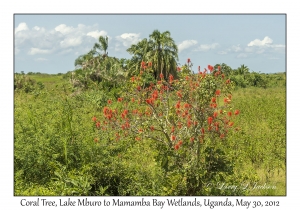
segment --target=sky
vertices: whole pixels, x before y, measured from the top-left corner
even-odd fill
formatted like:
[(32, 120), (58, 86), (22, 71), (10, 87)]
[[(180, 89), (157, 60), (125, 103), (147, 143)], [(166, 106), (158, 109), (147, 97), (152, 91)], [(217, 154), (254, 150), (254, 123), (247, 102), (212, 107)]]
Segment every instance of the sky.
[(286, 71), (286, 15), (282, 13), (275, 15), (245, 15), (241, 14), (227, 15), (208, 14), (146, 15), (113, 14), (105, 15), (68, 15), (14, 14), (14, 72), (37, 72), (53, 74), (70, 72), (75, 69), (74, 62), (77, 57), (88, 52), (98, 40), (98, 36), (108, 36), (109, 40), (108, 55), (120, 58), (131, 58), (130, 54), (126, 51), (130, 46), (149, 36), (156, 29), (161, 32), (169, 31), (179, 50), (179, 58), (178, 65), (183, 65), (189, 57), (193, 64), (193, 71), (197, 70), (199, 65), (202, 69), (208, 65), (224, 63), (235, 69), (245, 64), (253, 72), (274, 73)]

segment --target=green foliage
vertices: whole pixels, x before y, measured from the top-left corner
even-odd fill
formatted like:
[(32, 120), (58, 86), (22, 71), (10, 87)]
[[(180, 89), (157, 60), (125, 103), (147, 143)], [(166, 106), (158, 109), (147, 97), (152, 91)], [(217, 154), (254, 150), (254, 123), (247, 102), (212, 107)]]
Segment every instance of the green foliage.
[(24, 74), (15, 74), (14, 77), (14, 89), (15, 91), (19, 91), (20, 90), (25, 92), (26, 93), (33, 92), (35, 90), (42, 90), (44, 88), (44, 84), (41, 82), (36, 82), (35, 80)]
[[(71, 87), (60, 85), (52, 90), (51, 81), (59, 81), (56, 76), (45, 77), (41, 75), (34, 80), (43, 82), (45, 86), (42, 93), (38, 95), (24, 94), (20, 91), (15, 93), (14, 157), (15, 185), (15, 195), (31, 196), (44, 195), (50, 196), (65, 195), (149, 195), (153, 196), (160, 195), (285, 195), (285, 165), (286, 161), (285, 92), (284, 85), (274, 88), (270, 87), (266, 89), (254, 88), (239, 89), (232, 92), (233, 96), (232, 106), (241, 110), (240, 116), (235, 123), (241, 128), (240, 132), (229, 132), (227, 142), (202, 148), (203, 162), (200, 162), (201, 167), (197, 167), (191, 162), (187, 162), (180, 167), (173, 163), (182, 162), (183, 152), (176, 156), (171, 156), (167, 159), (153, 143), (145, 141), (137, 141), (129, 136), (118, 141), (115, 140), (115, 132), (108, 132), (97, 128), (90, 118), (101, 113), (108, 100), (117, 100), (129, 87), (136, 88), (131, 82), (122, 88), (112, 88), (109, 92), (105, 90), (89, 90), (73, 95)], [(261, 184), (265, 182), (277, 186), (278, 190), (241, 190), (220, 189), (219, 183), (225, 183), (232, 186), (247, 183), (252, 184), (256, 182)], [(273, 79), (281, 78), (282, 74), (262, 75)], [(203, 84), (202, 91), (211, 86), (209, 82)], [(285, 79), (276, 79), (280, 84), (284, 84)], [(184, 81), (187, 74), (180, 73)], [(146, 70), (145, 75), (143, 82), (147, 81)], [(164, 172), (167, 165), (168, 173)]]
[[(189, 58), (187, 64), (177, 68), (177, 48), (168, 31), (161, 33), (155, 30), (149, 37), (130, 47), (127, 51), (134, 56), (130, 60), (108, 57), (108, 37), (101, 37), (89, 52), (78, 57), (75, 61), (76, 69), (65, 74), (51, 75), (31, 72), (15, 74), (14, 135), (14, 195), (31, 196), (56, 196), (60, 195), (75, 196), (141, 196), (242, 195), (285, 195), (286, 145), (285, 89), (286, 81), (285, 73), (272, 74), (250, 73), (248, 67), (244, 65), (235, 70), (223, 63), (208, 67), (209, 71), (194, 73)], [(275, 185), (279, 189), (254, 191), (241, 185), (266, 182)], [(103, 115), (104, 107), (109, 108), (120, 117), (112, 122)], [(120, 116), (125, 110), (129, 111), (126, 115), (131, 116), (131, 121)], [(237, 117), (228, 115), (238, 109), (242, 112)], [(234, 121), (234, 128), (228, 129), (229, 119)], [(207, 118), (213, 116), (213, 127)], [(123, 127), (126, 122), (130, 123), (130, 129)], [(239, 186), (236, 190), (226, 186)], [(153, 94), (161, 97), (153, 100)], [(191, 124), (190, 119), (198, 123)], [(177, 130), (172, 132), (172, 125)], [(218, 95), (216, 90), (222, 90)]]

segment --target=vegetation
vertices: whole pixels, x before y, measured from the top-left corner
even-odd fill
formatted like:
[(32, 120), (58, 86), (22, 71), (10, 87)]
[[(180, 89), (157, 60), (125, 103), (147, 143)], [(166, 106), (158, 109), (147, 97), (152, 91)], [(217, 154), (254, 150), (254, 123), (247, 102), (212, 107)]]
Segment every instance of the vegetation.
[[(64, 74), (52, 75), (29, 73), (31, 74), (15, 74), (15, 104), (14, 147), (15, 195), (140, 195), (285, 195), (286, 181), (285, 176), (286, 157), (285, 74), (272, 74), (250, 73), (248, 67), (244, 65), (235, 70), (225, 64), (208, 65), (207, 69), (195, 73), (191, 71), (192, 62), (189, 58), (184, 66), (177, 66), (177, 48), (168, 31), (161, 33), (156, 30), (147, 38), (127, 49), (134, 56), (130, 60), (108, 57), (108, 39), (102, 36), (88, 53), (78, 57), (75, 62), (76, 70)], [(230, 186), (238, 186), (234, 191)]]

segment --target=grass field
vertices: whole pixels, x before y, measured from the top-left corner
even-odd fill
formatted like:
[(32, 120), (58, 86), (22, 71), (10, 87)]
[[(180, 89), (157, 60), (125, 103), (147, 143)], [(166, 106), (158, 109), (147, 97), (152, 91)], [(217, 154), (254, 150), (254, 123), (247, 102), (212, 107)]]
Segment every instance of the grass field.
[[(14, 100), (14, 143), (15, 195), (167, 195), (171, 194), (163, 182), (163, 173), (155, 160), (156, 153), (148, 141), (123, 141), (111, 143), (108, 139), (109, 134), (103, 133), (103, 139), (98, 139), (99, 143), (95, 145), (95, 129), (91, 120), (93, 116), (101, 113), (108, 97), (114, 94), (99, 90), (76, 91), (76, 95), (67, 80), (63, 79), (63, 75), (30, 75), (31, 78), (46, 85), (44, 89), (26, 93), (19, 91), (15, 91)], [(285, 80), (280, 84), (272, 87), (264, 88), (251, 87), (234, 89), (232, 104), (235, 109), (242, 110), (235, 123), (240, 127), (240, 132), (231, 132), (228, 138), (227, 153), (234, 162), (234, 170), (235, 176), (240, 178), (240, 185), (248, 186), (245, 195), (286, 195), (286, 93)], [(174, 174), (173, 179), (178, 180)]]

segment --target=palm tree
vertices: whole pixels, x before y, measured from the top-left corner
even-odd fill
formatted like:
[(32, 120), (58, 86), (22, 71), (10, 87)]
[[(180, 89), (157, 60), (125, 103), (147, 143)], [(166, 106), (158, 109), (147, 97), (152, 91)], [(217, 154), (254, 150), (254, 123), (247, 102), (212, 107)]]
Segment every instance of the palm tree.
[(77, 67), (82, 67), (84, 69), (91, 67), (94, 56), (94, 54), (95, 54), (93, 50), (92, 50), (87, 53), (88, 54), (81, 55), (76, 59), (74, 64), (76, 68)]
[(163, 74), (165, 79), (170, 75), (168, 74), (173, 74), (173, 76), (176, 76), (176, 72), (178, 57), (178, 49), (174, 41), (171, 37), (169, 31), (164, 31), (166, 32), (161, 33), (157, 30), (154, 30), (152, 34), (149, 37), (149, 44), (150, 50), (146, 55), (149, 60), (153, 63), (154, 71), (154, 75), (156, 79), (159, 79), (159, 74), (161, 73)]
[(98, 48), (99, 50), (104, 51), (103, 58), (104, 56), (104, 58), (108, 56), (108, 51), (107, 53), (108, 45), (108, 37), (106, 36), (107, 37), (100, 36), (98, 40), (99, 42), (100, 43), (95, 43), (93, 49), (96, 53)]
[(175, 78), (177, 75), (177, 73), (178, 49), (174, 41), (171, 37), (169, 31), (166, 31), (161, 34), (158, 30), (154, 30), (152, 34), (149, 35), (149, 40), (144, 39), (135, 45), (133, 45), (127, 50), (130, 54), (134, 54), (132, 60), (138, 63), (139, 68), (140, 62), (145, 61), (152, 62), (153, 73), (154, 77), (159, 81), (161, 72), (166, 80), (171, 73)]
[(135, 45), (131, 45), (131, 47), (127, 49), (127, 53), (128, 52), (133, 55), (133, 56), (129, 62), (128, 65), (130, 67), (129, 70), (130, 70), (129, 74), (132, 75), (133, 75), (140, 71), (139, 70), (141, 63), (141, 62), (146, 60), (146, 54), (150, 51), (150, 47), (147, 38), (145, 38), (139, 42)]
[(244, 65), (240, 65), (242, 66), (238, 68), (237, 71), (237, 72), (239, 75), (243, 75), (243, 76), (245, 80), (245, 75), (249, 73), (249, 68), (243, 64)]

